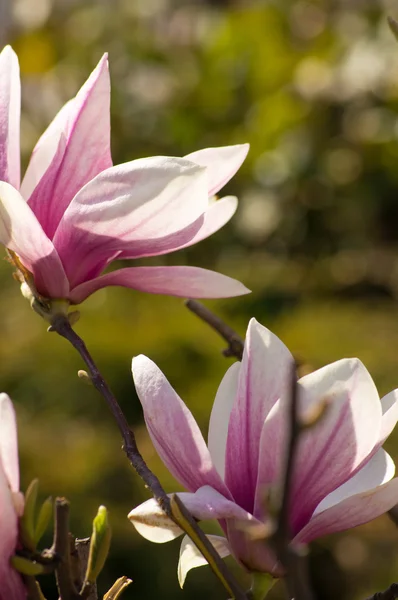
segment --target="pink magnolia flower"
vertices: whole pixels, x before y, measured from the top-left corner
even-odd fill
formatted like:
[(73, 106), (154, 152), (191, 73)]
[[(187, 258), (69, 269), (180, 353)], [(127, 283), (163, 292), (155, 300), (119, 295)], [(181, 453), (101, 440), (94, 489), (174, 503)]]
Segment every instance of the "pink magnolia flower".
[(26, 598), (27, 592), (20, 576), (10, 565), (10, 558), (15, 552), (18, 536), (18, 518), (23, 512), (23, 500), (19, 490), (19, 470), (18, 455), (17, 432), (15, 414), (11, 399), (3, 392), (0, 396), (0, 600), (22, 600)]
[(114, 259), (132, 259), (164, 254), (192, 245), (215, 232), (227, 222), (236, 210), (237, 199), (229, 196), (217, 202), (208, 201), (238, 170), (248, 152), (248, 145), (204, 149), (184, 158), (154, 157), (135, 160), (118, 166), (112, 166), (110, 147), (110, 85), (107, 58), (105, 54), (75, 98), (64, 106), (39, 140), (33, 152), (25, 177), (20, 185), (19, 127), (20, 123), (20, 86), (18, 60), (11, 48), (7, 46), (0, 55), (0, 242), (11, 250), (23, 276), (29, 282), (32, 274), (36, 290), (46, 298), (66, 299), (69, 303), (78, 304), (98, 289), (111, 285), (124, 286), (147, 292), (196, 297), (227, 297), (249, 292), (242, 284), (230, 278), (204, 269), (183, 266), (151, 267), (130, 267), (100, 275)]
[[(191, 413), (154, 363), (142, 355), (133, 359), (133, 376), (149, 433), (156, 449), (169, 471), (189, 491), (178, 494), (187, 507), (198, 520), (217, 519), (227, 537), (209, 536), (223, 556), (232, 553), (239, 562), (250, 571), (268, 572), (280, 577), (281, 569), (271, 549), (248, 533), (254, 524), (260, 526), (268, 520), (265, 498), (277, 490), (282, 476), (287, 437), (289, 384), (293, 358), (286, 346), (272, 333), (253, 319), (249, 324), (242, 363), (232, 365), (221, 382), (211, 413), (207, 446)], [(398, 500), (398, 478), (392, 479), (395, 468), (393, 461), (381, 446), (396, 424), (398, 417), (398, 389), (381, 399), (369, 373), (359, 359), (342, 359), (299, 379), (299, 409), (303, 415), (313, 412), (327, 397), (329, 406), (320, 422), (302, 434), (295, 460), (290, 520), (294, 544), (307, 543), (321, 536), (351, 528), (369, 521), (390, 509)], [(150, 499), (131, 511), (129, 517), (139, 533), (153, 542), (167, 542), (183, 532), (164, 515), (154, 500)], [(182, 584), (189, 569), (205, 563), (186, 536), (182, 542), (179, 564), (179, 579)]]

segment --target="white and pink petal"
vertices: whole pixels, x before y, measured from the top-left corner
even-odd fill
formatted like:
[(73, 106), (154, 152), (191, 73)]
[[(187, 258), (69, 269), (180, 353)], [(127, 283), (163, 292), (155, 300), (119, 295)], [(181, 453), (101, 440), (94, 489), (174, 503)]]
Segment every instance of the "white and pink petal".
[[(183, 588), (187, 574), (191, 569), (207, 565), (209, 564), (202, 554), (188, 536), (185, 535), (181, 543), (179, 560), (178, 565), (178, 580), (181, 588)], [(206, 536), (222, 559), (231, 554), (230, 548), (227, 539), (221, 536), (211, 535)]]
[(302, 530), (298, 532), (294, 540), (296, 543), (308, 543), (315, 539), (323, 536), (353, 528), (368, 522), (384, 514), (398, 503), (398, 477), (378, 487), (350, 496), (344, 500), (328, 509), (315, 515)]
[(153, 443), (159, 455), (168, 469), (179, 482), (187, 489), (194, 492), (204, 485), (210, 485), (227, 494), (229, 494), (216, 470), (200, 430), (192, 414), (174, 390), (158, 367), (147, 357), (140, 355), (132, 360), (132, 371), (137, 393), (142, 405), (147, 428)]
[(124, 256), (134, 256), (136, 242), (138, 248), (143, 244), (149, 246), (150, 240), (172, 236), (193, 223), (202, 216), (208, 205), (205, 169), (183, 159), (167, 157), (152, 157), (137, 160), (110, 168), (100, 174), (79, 191), (64, 214), (54, 238), (54, 243), (63, 261), (67, 273), (74, 286), (88, 279), (88, 274), (103, 269), (107, 258), (124, 252)]
[(105, 54), (86, 82), (73, 100), (62, 113), (56, 124), (61, 126), (66, 140), (66, 146), (61, 160), (54, 169), (54, 161), (48, 161), (50, 166), (38, 182), (29, 199), (29, 203), (41, 223), (46, 234), (52, 239), (60, 221), (66, 209), (77, 192), (88, 182), (101, 172), (112, 165), (110, 150), (110, 86), (107, 56)]
[(0, 182), (0, 242), (18, 255), (26, 269), (33, 273), (36, 286), (39, 292), (45, 296), (55, 298), (67, 298), (69, 293), (69, 284), (59, 257), (51, 241), (46, 235), (36, 217), (29, 206), (22, 197), (18, 191), (6, 182)]
[(304, 377), (299, 382), (300, 409), (304, 414), (320, 403), (327, 403), (326, 413), (318, 424), (304, 432), (297, 454), (292, 498), (294, 498), (291, 509), (293, 531), (299, 531), (308, 520), (319, 503), (330, 493), (349, 479), (371, 454), (379, 438), (382, 415), (380, 400), (372, 378), (359, 359), (345, 359), (336, 362)]
[(208, 193), (210, 197), (218, 192), (236, 173), (244, 161), (249, 150), (249, 144), (241, 144), (243, 145), (226, 146), (222, 147), (208, 148), (193, 152), (184, 157), (191, 161), (207, 168), (208, 180)]
[(0, 181), (6, 181), (18, 189), (20, 184), (20, 113), (21, 97), (18, 60), (16, 55), (10, 46), (6, 46), (0, 54)]
[(248, 327), (236, 401), (230, 414), (227, 446), (225, 480), (236, 501), (248, 510), (253, 513), (258, 473), (260, 439), (264, 422), (269, 412), (280, 397), (287, 395), (290, 386), (291, 374), (294, 362), (291, 353), (279, 338), (253, 318)]
[(18, 449), (17, 428), (15, 411), (12, 402), (8, 395), (4, 393), (0, 393), (0, 462), (9, 483), (10, 488), (12, 492), (19, 492), (19, 468)]
[(186, 298), (227, 298), (246, 294), (250, 292), (243, 284), (236, 280), (221, 274), (208, 270), (196, 267), (176, 266), (166, 266), (164, 267), (130, 267), (111, 272), (79, 285), (72, 290), (69, 296), (72, 303), (79, 304), (94, 292), (108, 286), (122, 286), (149, 293), (162, 294)]

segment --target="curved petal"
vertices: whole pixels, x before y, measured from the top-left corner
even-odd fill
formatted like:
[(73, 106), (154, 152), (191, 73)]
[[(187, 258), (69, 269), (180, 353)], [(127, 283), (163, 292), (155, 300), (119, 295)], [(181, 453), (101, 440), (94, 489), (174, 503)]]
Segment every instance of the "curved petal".
[(229, 495), (213, 464), (211, 457), (199, 428), (193, 416), (186, 406), (176, 393), (158, 367), (147, 357), (141, 355), (134, 358), (132, 362), (133, 377), (137, 392), (143, 408), (145, 421), (151, 438), (157, 451), (167, 468), (180, 483), (190, 491), (194, 491), (207, 484)]
[[(185, 535), (181, 543), (178, 567), (178, 580), (182, 589), (187, 575), (191, 569), (209, 564), (204, 557), (188, 536)], [(227, 557), (231, 552), (226, 538), (214, 535), (208, 535), (206, 536), (222, 559)]]
[(210, 236), (221, 228), (229, 221), (236, 211), (238, 203), (237, 197), (227, 196), (214, 202), (210, 203), (205, 213), (198, 218), (195, 222), (175, 233), (155, 239), (136, 241), (132, 247), (124, 250), (119, 254), (118, 258), (127, 259), (131, 259), (165, 254), (173, 252), (193, 245)]
[(341, 502), (347, 498), (356, 494), (371, 490), (390, 481), (394, 477), (395, 471), (395, 465), (391, 457), (381, 448), (365, 466), (361, 469), (350, 479), (323, 499), (316, 509), (313, 516), (322, 512)]
[(0, 54), (0, 169), (0, 180), (5, 181), (18, 188), (20, 184), (20, 112), (21, 98), (19, 72), (19, 68), (17, 56), (10, 46), (6, 46)]
[(197, 490), (195, 493), (187, 493), (183, 492), (177, 494), (191, 514), (198, 520), (236, 520), (243, 523), (248, 522), (252, 524), (260, 523), (252, 515), (233, 501), (209, 485), (205, 485)]
[(52, 243), (45, 234), (41, 226), (29, 206), (24, 200), (17, 190), (7, 183), (0, 181), (0, 242), (18, 255), (26, 268), (33, 273), (38, 291), (45, 296), (56, 298), (67, 298), (69, 291), (69, 286), (59, 257)]
[(132, 510), (127, 516), (139, 534), (146, 539), (155, 543), (164, 543), (170, 541), (183, 534), (183, 530), (171, 520), (165, 513), (153, 497)]
[(108, 286), (123, 286), (150, 293), (170, 295), (179, 297), (202, 298), (222, 298), (242, 295), (251, 292), (245, 286), (236, 280), (215, 272), (195, 267), (175, 266), (167, 266), (165, 267), (134, 267), (117, 270), (81, 284), (72, 290), (69, 296), (72, 303), (78, 304), (96, 291)]
[(17, 544), (18, 528), (17, 517), (12, 498), (12, 494), (9, 488), (8, 480), (2, 467), (0, 464), (0, 528), (1, 532), (0, 539), (0, 579), (1, 583), (0, 596), (0, 600), (21, 600), (26, 597), (20, 577), (11, 567), (9, 563), (10, 557), (14, 554)]
[(189, 154), (185, 157), (199, 165), (207, 167), (208, 187), (208, 192), (209, 196), (213, 196), (233, 177), (240, 167), (245, 159), (249, 150), (249, 144), (238, 145), (212, 148), (203, 149)]
[(336, 362), (304, 377), (299, 382), (299, 389), (301, 409), (306, 412), (321, 402), (328, 402), (326, 413), (318, 424), (304, 433), (297, 453), (292, 497), (295, 501), (292, 510), (292, 529), (297, 532), (308, 522), (316, 507), (327, 495), (347, 481), (371, 453), (378, 439), (381, 425), (381, 404), (374, 382), (364, 365), (357, 359), (345, 359)]
[(65, 213), (54, 238), (54, 243), (63, 261), (67, 273), (74, 286), (100, 273), (110, 256), (130, 249), (134, 253), (135, 242), (149, 244), (150, 240), (174, 234), (192, 223), (201, 216), (207, 207), (206, 182), (205, 169), (187, 160), (167, 157), (153, 157), (134, 161), (113, 167), (100, 174), (88, 184), (76, 195)]
[(3, 469), (10, 485), (10, 489), (14, 492), (19, 492), (19, 469), (18, 450), (17, 429), (15, 411), (12, 402), (8, 395), (4, 393), (0, 393), (0, 458)]
[(110, 86), (107, 55), (104, 55), (97, 66), (72, 102), (67, 107), (55, 125), (63, 126), (63, 133), (66, 139), (66, 147), (61, 162), (51, 161), (50, 166), (43, 175), (29, 198), (29, 204), (41, 223), (46, 234), (52, 239), (60, 221), (66, 209), (77, 192), (88, 182), (99, 173), (112, 165), (110, 150)]
[(235, 400), (238, 387), (238, 381), (241, 363), (237, 362), (230, 367), (226, 373), (218, 389), (211, 413), (209, 425), (208, 442), (208, 447), (213, 461), (221, 477), (224, 478), (225, 468), (225, 459), (226, 447), (230, 414)]
[(314, 516), (304, 528), (297, 535), (294, 540), (296, 543), (307, 543), (319, 537), (352, 528), (368, 522), (385, 513), (398, 503), (398, 477), (387, 483), (378, 487), (354, 495), (347, 498), (341, 502), (322, 512)]
[(381, 446), (389, 436), (395, 427), (397, 423), (398, 419), (398, 390), (396, 389), (386, 395), (381, 399), (382, 413), (382, 418), (380, 434), (379, 438), (378, 443)]
[[(58, 168), (63, 158), (65, 151), (68, 132), (68, 121), (70, 114), (73, 110), (74, 99), (65, 104), (39, 139), (32, 153), (28, 166), (21, 184), (20, 192), (23, 197), (28, 200), (41, 179), (46, 172), (50, 167), (54, 172)], [(52, 181), (47, 177), (47, 185), (51, 188)], [(58, 153), (57, 161), (52, 165), (55, 158)]]
[(252, 318), (249, 324), (240, 374), (237, 398), (230, 415), (227, 445), (225, 480), (235, 500), (248, 511), (253, 512), (254, 506), (255, 491), (257, 483), (260, 439), (264, 421), (271, 408), (279, 398), (287, 393), (293, 361), (293, 357), (281, 340), (270, 331)]

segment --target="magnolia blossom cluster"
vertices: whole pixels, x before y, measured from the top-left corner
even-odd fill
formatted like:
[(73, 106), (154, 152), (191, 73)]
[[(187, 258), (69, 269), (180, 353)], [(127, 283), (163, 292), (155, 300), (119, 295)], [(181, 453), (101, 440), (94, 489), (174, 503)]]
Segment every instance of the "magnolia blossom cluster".
[[(143, 355), (133, 359), (132, 368), (136, 389), (143, 408), (146, 425), (154, 446), (170, 472), (189, 491), (178, 494), (191, 513), (199, 520), (217, 519), (226, 537), (209, 536), (221, 556), (231, 554), (249, 571), (267, 572), (277, 577), (284, 573), (271, 547), (251, 534), (255, 526), (269, 522), (270, 517), (266, 500), (280, 487), (287, 447), (289, 397), (293, 358), (285, 344), (253, 318), (248, 328), (242, 363), (234, 364), (226, 373), (217, 392), (210, 419), (207, 446), (193, 416), (156, 365)], [(295, 461), (289, 518), (294, 544), (308, 543), (321, 536), (351, 528), (369, 521), (389, 510), (398, 501), (398, 478), (393, 479), (395, 467), (391, 458), (381, 447), (398, 420), (398, 389), (380, 399), (370, 374), (358, 359), (343, 359), (303, 377), (298, 382), (298, 400), (300, 415), (304, 419), (326, 403), (327, 408), (321, 421), (302, 434)], [(155, 500), (150, 499), (130, 512), (129, 518), (140, 534), (153, 542), (166, 542), (183, 534), (178, 526), (164, 515)], [(188, 538), (184, 537), (181, 546), (178, 574), (182, 586), (189, 569), (207, 563)]]
[(7, 46), (0, 55), (0, 241), (11, 251), (20, 275), (31, 288), (45, 298), (64, 299), (67, 303), (78, 304), (94, 292), (106, 286), (124, 286), (147, 292), (193, 297), (227, 297), (248, 293), (240, 282), (205, 269), (183, 266), (129, 267), (102, 274), (115, 259), (135, 259), (165, 254), (194, 244), (214, 233), (230, 219), (237, 207), (237, 198), (228, 196), (214, 202), (213, 196), (224, 186), (240, 167), (248, 151), (248, 145), (204, 149), (182, 158), (160, 156), (140, 159), (112, 167), (110, 147), (110, 86), (107, 55), (103, 57), (78, 94), (63, 107), (39, 140), (33, 152), (26, 172), (21, 184), (19, 135), (20, 119), (20, 86), (18, 60), (12, 49)]
[[(245, 145), (206, 149), (181, 157), (147, 157), (113, 167), (110, 150), (110, 88), (107, 57), (103, 57), (76, 97), (65, 105), (38, 141), (22, 183), (20, 177), (20, 88), (18, 60), (9, 46), (0, 55), (0, 242), (7, 248), (21, 279), (33, 297), (76, 305), (104, 286), (119, 285), (144, 291), (187, 297), (226, 297), (248, 293), (246, 286), (224, 275), (193, 267), (128, 267), (104, 273), (115, 259), (133, 259), (165, 254), (195, 244), (221, 228), (236, 211), (236, 197), (213, 198), (241, 166), (249, 147)], [(229, 368), (217, 392), (210, 419), (207, 445), (193, 416), (156, 365), (143, 355), (133, 359), (132, 371), (150, 437), (165, 465), (187, 492), (178, 494), (196, 520), (217, 520), (225, 536), (209, 536), (221, 556), (232, 554), (247, 571), (285, 575), (272, 547), (253, 533), (272, 521), (269, 500), (280, 493), (288, 443), (288, 411), (293, 357), (281, 340), (253, 319), (249, 324), (242, 361)], [(362, 524), (389, 510), (398, 501), (398, 482), (393, 461), (381, 447), (398, 420), (398, 390), (380, 399), (370, 374), (358, 359), (343, 359), (303, 377), (298, 382), (298, 411), (303, 420), (326, 405), (323, 418), (302, 433), (294, 463), (289, 522), (293, 545), (307, 544), (318, 537)], [(23, 499), (20, 493), (15, 416), (9, 397), (0, 393), (0, 600), (23, 600), (27, 594), (22, 580), (9, 561), (18, 548), (18, 519), (23, 513)], [(154, 542), (170, 541), (183, 533), (162, 511), (154, 498), (133, 509), (128, 516), (140, 535)], [(206, 562), (188, 537), (183, 537), (178, 570), (181, 586), (189, 570)]]

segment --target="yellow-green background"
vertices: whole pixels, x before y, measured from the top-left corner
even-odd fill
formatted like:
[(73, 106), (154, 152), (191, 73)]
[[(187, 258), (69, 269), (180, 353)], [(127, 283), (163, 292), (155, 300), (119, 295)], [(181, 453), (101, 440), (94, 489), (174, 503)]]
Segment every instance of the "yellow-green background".
[[(3, 0), (0, 33), (3, 43), (11, 43), (20, 57), (23, 88), (22, 148), (24, 165), (37, 138), (63, 103), (77, 91), (105, 50), (109, 52), (112, 86), (112, 148), (115, 163), (153, 154), (182, 155), (203, 147), (245, 142), (252, 144), (248, 160), (225, 191), (240, 196), (240, 210), (230, 224), (210, 239), (190, 249), (150, 263), (204, 265), (240, 279), (254, 291), (249, 297), (208, 303), (243, 335), (251, 315), (276, 332), (299, 358), (315, 368), (342, 357), (358, 356), (365, 362), (382, 395), (398, 385), (398, 120), (398, 47), (386, 25), (386, 14), (398, 15), (397, 2), (369, 0), (230, 1), (114, 0)], [(1, 389), (12, 395), (18, 414), (23, 489), (34, 476), (40, 477), (42, 495), (66, 495), (72, 503), (74, 533), (82, 537), (90, 533), (90, 521), (100, 503), (108, 506), (114, 533), (110, 559), (99, 583), (103, 593), (123, 573), (135, 580), (124, 598), (219, 598), (225, 596), (206, 567), (190, 573), (184, 591), (179, 591), (176, 574), (179, 541), (158, 547), (138, 537), (125, 515), (148, 495), (120, 451), (120, 438), (102, 399), (75, 376), (82, 363), (65, 341), (46, 331), (45, 324), (29, 308), (11, 277), (11, 268), (4, 262), (0, 266), (1, 290), (0, 327)], [(221, 356), (222, 342), (183, 307), (180, 299), (154, 297), (121, 289), (106, 289), (84, 303), (78, 328), (134, 426), (141, 450), (169, 492), (177, 489), (148, 441), (130, 374), (131, 356), (143, 352), (156, 361), (194, 413), (205, 432), (217, 386), (230, 361)], [(310, 562), (319, 598), (360, 600), (398, 579), (398, 533), (386, 516), (369, 525), (321, 540), (314, 547)], [(398, 433), (392, 435), (386, 447), (398, 458)], [(49, 577), (42, 584), (49, 598), (57, 598)]]

